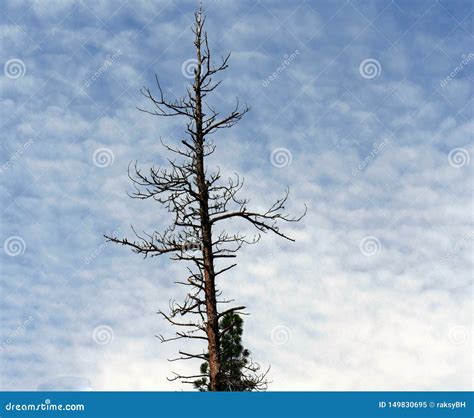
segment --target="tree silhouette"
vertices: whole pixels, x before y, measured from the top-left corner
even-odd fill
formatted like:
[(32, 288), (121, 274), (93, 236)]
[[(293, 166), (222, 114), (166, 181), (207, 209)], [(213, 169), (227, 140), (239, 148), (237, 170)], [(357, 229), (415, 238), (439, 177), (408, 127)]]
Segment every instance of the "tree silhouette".
[[(153, 257), (168, 254), (171, 259), (188, 262), (189, 276), (185, 279), (177, 282), (189, 288), (182, 304), (171, 300), (169, 313), (158, 311), (160, 315), (178, 329), (173, 337), (167, 338), (159, 336), (162, 342), (185, 339), (207, 342), (207, 353), (191, 353), (179, 350), (180, 356), (172, 360), (200, 359), (209, 363), (208, 370), (198, 375), (186, 376), (174, 372), (173, 380), (179, 379), (192, 384), (196, 378), (209, 378), (209, 391), (216, 391), (223, 386), (222, 367), (222, 342), (233, 327), (219, 329), (219, 320), (229, 313), (243, 313), (244, 306), (230, 306), (233, 300), (221, 299), (221, 293), (216, 284), (216, 279), (237, 265), (224, 262), (235, 257), (237, 252), (245, 244), (255, 244), (260, 238), (260, 232), (271, 232), (281, 237), (293, 240), (279, 229), (279, 221), (297, 222), (306, 214), (306, 208), (301, 216), (291, 217), (284, 212), (289, 190), (265, 211), (255, 211), (248, 209), (250, 200), (237, 197), (244, 183), (238, 174), (223, 181), (219, 168), (211, 172), (205, 164), (206, 158), (215, 152), (216, 146), (212, 138), (219, 130), (232, 127), (250, 110), (247, 106), (240, 108), (238, 100), (233, 110), (223, 116), (204, 100), (220, 85), (221, 81), (214, 82), (213, 77), (227, 68), (230, 54), (223, 58), (219, 65), (213, 65), (207, 34), (204, 30), (205, 18), (201, 7), (195, 14), (195, 23), (193, 29), (196, 54), (193, 85), (187, 88), (187, 95), (177, 99), (166, 99), (156, 74), (157, 95), (145, 87), (140, 92), (150, 101), (151, 109), (138, 109), (155, 116), (183, 118), (186, 122), (187, 138), (182, 140), (178, 146), (171, 146), (161, 141), (163, 146), (177, 158), (168, 160), (170, 168), (151, 167), (146, 174), (138, 167), (137, 162), (130, 164), (128, 173), (135, 190), (130, 196), (137, 199), (152, 199), (164, 206), (174, 216), (171, 225), (162, 231), (138, 234), (132, 226), (135, 237), (131, 240), (110, 235), (105, 235), (109, 241), (130, 247), (133, 251), (146, 257)], [(257, 229), (258, 233), (249, 239), (243, 233), (227, 233), (223, 226), (236, 219), (244, 220)]]

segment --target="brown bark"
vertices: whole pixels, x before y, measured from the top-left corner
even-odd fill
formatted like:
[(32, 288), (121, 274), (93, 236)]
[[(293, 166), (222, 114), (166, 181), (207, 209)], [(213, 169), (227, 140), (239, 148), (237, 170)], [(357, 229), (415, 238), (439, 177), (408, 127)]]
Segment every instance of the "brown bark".
[(196, 132), (196, 178), (199, 194), (200, 219), (202, 238), (202, 248), (204, 271), (205, 302), (207, 318), (206, 327), (206, 332), (208, 339), (209, 366), (210, 372), (210, 391), (217, 391), (219, 387), (219, 376), (221, 365), (217, 306), (216, 297), (215, 278), (214, 261), (212, 247), (212, 226), (210, 221), (209, 208), (209, 193), (205, 175), (204, 160), (204, 149), (203, 126), (201, 82), (201, 73), (202, 59), (201, 52), (202, 36), (201, 32), (202, 26), (199, 20), (196, 26), (196, 34), (195, 41), (197, 65), (195, 72), (194, 90), (195, 94), (195, 115), (194, 113)]

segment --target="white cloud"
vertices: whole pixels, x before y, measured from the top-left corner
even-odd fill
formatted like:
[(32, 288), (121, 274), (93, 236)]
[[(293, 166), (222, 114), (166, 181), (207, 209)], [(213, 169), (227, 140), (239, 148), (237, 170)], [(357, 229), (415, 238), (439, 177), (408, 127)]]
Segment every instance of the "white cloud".
[[(463, 146), (474, 159), (468, 80), (458, 77), (442, 89), (439, 84), (453, 63), (443, 54), (437, 66), (422, 65), (431, 59), (422, 48), (434, 48), (444, 35), (415, 26), (398, 42), (413, 22), (400, 17), (390, 5), (375, 24), (396, 46), (395, 50), (373, 26), (348, 45), (369, 24), (348, 4), (339, 13), (336, 4), (310, 11), (304, 2), (298, 7), (267, 2), (254, 8), (248, 3), (221, 2), (209, 6), (209, 36), (218, 53), (234, 49), (231, 66), (215, 104), (230, 108), (236, 95), (253, 106), (252, 112), (236, 127), (215, 137), (219, 149), (208, 164), (219, 165), (225, 175), (238, 171), (247, 179), (243, 194), (251, 198), (253, 207), (267, 207), (288, 185), (292, 188), (288, 210), (297, 213), (307, 202), (309, 213), (301, 224), (288, 226), (294, 245), (265, 234), (260, 245), (243, 249), (237, 266), (221, 283), (226, 295), (247, 306), (252, 315), (246, 319), (244, 339), (258, 363), (271, 366), (272, 390), (465, 390), (470, 388), (472, 335), (471, 264), (469, 257), (472, 246), (469, 180), (473, 164), (457, 168), (449, 164), (448, 155), (451, 149)], [(181, 64), (192, 51), (189, 17), (194, 4), (176, 5), (172, 1), (156, 8), (149, 3), (81, 2), (68, 18), (71, 3), (41, 4), (10, 2), (5, 13), (19, 22), (7, 24), (8, 48), (6, 59), (16, 55), (26, 63), (27, 73), (17, 80), (2, 78), (5, 138), (0, 151), (4, 162), (30, 137), (35, 141), (4, 174), (0, 197), (4, 200), (0, 243), (10, 236), (21, 236), (27, 247), (21, 258), (2, 253), (1, 343), (2, 370), (0, 384), (3, 390), (34, 389), (40, 384), (65, 375), (87, 378), (95, 390), (190, 390), (188, 386), (166, 381), (174, 366), (165, 360), (175, 355), (180, 344), (160, 344), (154, 335), (174, 332), (153, 313), (185, 293), (172, 282), (186, 273), (184, 268), (162, 259), (144, 259), (104, 242), (101, 234), (116, 231), (131, 237), (130, 223), (140, 230), (162, 229), (171, 219), (156, 203), (128, 199), (127, 162), (138, 159), (143, 167), (167, 161), (158, 137), (172, 143), (184, 137), (182, 121), (155, 118), (133, 109), (144, 104), (137, 91), (143, 83), (153, 88), (153, 71), (158, 72), (169, 95), (181, 92), (188, 80), (181, 76)], [(364, 79), (358, 72), (360, 61), (369, 57), (379, 58), (383, 72), (373, 80)], [(99, 68), (108, 54), (121, 48), (123, 54), (87, 89), (83, 82)], [(270, 153), (279, 146), (290, 150), (292, 163), (280, 169), (271, 165)], [(262, 83), (289, 53), (301, 47), (300, 54), (265, 88)], [(99, 324), (113, 328), (114, 340), (105, 346), (94, 343), (92, 333)], [(93, 152), (103, 146), (113, 151), (113, 164), (100, 168), (92, 163)], [(381, 248), (371, 258), (360, 252), (360, 241), (369, 235), (378, 239)], [(271, 340), (272, 329), (279, 325), (290, 328), (291, 338), (283, 345)], [(177, 364), (175, 370), (194, 372), (199, 364)], [(367, 7), (362, 11), (374, 19), (383, 7)], [(388, 138), (388, 145), (372, 156), (373, 146)], [(367, 164), (354, 175), (352, 170), (365, 160)], [(432, 13), (445, 13), (436, 4)], [(30, 316), (34, 319), (22, 328), (21, 324)], [(19, 12), (33, 9), (20, 20)]]

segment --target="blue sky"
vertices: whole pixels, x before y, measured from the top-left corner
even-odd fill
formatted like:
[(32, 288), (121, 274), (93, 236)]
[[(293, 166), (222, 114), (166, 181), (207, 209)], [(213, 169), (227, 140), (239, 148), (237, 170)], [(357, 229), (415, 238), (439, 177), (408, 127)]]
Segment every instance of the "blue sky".
[[(237, 126), (216, 137), (218, 150), (208, 165), (219, 165), (224, 173), (240, 172), (246, 179), (245, 193), (256, 207), (266, 206), (291, 186), (289, 210), (298, 211), (306, 202), (309, 215), (287, 231), (297, 239), (294, 245), (266, 235), (259, 246), (241, 250), (239, 265), (222, 283), (224, 292), (249, 308), (244, 338), (258, 363), (271, 364), (272, 390), (470, 389), (472, 370), (472, 172), (472, 88), (474, 61), (472, 46), (472, 6), (469, 1), (208, 1), (204, 2), (210, 43), (216, 58), (232, 50), (230, 65), (221, 88), (211, 100), (218, 108), (231, 109), (237, 96), (253, 109)], [(131, 189), (125, 171), (130, 160), (138, 160), (143, 167), (167, 161), (159, 137), (171, 143), (184, 138), (182, 120), (154, 118), (135, 109), (146, 104), (138, 91), (144, 85), (152, 87), (155, 71), (169, 97), (182, 95), (188, 83), (186, 62), (193, 57), (191, 26), (195, 1), (47, 1), (3, 1), (0, 13), (2, 29), (2, 101), (0, 262), (1, 266), (0, 389), (31, 390), (56, 384), (106, 390), (182, 390), (183, 385), (166, 381), (172, 370), (195, 371), (199, 364), (170, 364), (165, 360), (176, 353), (180, 344), (160, 344), (154, 335), (174, 332), (154, 313), (184, 292), (172, 282), (185, 273), (185, 266), (173, 264), (164, 258), (144, 260), (126, 250), (103, 243), (104, 232), (131, 236), (130, 223), (140, 230), (162, 229), (170, 218), (153, 203), (128, 199), (125, 192)]]

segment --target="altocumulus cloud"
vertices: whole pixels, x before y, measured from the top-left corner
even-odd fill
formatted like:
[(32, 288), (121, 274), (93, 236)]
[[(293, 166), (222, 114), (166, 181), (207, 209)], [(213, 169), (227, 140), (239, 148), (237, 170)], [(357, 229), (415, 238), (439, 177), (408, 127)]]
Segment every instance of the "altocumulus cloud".
[[(256, 206), (268, 204), (289, 185), (292, 189), (291, 210), (296, 211), (307, 202), (309, 215), (291, 231), (297, 242), (291, 245), (267, 236), (260, 246), (243, 251), (238, 268), (221, 284), (226, 294), (247, 305), (253, 314), (246, 323), (245, 342), (260, 362), (271, 364), (272, 389), (304, 390), (341, 389), (469, 389), (471, 383), (472, 301), (470, 252), (472, 245), (469, 184), (472, 177), (472, 63), (469, 39), (471, 6), (468, 1), (406, 2), (378, 1), (208, 2), (208, 32), (216, 57), (232, 49), (231, 66), (214, 105), (229, 108), (235, 96), (252, 105), (253, 111), (238, 126), (220, 136), (215, 161), (225, 173), (240, 172), (246, 176), (246, 192)], [(165, 360), (177, 351), (172, 344), (160, 345), (153, 335), (172, 331), (152, 313), (182, 293), (171, 282), (185, 271), (163, 259), (143, 260), (121, 249), (104, 244), (102, 233), (114, 231), (127, 234), (131, 221), (141, 231), (168, 224), (169, 219), (152, 204), (128, 200), (127, 162), (137, 159), (142, 165), (167, 162), (157, 138), (172, 142), (181, 139), (184, 128), (175, 120), (157, 120), (134, 109), (144, 103), (137, 90), (143, 85), (153, 86), (153, 71), (157, 71), (168, 96), (181, 94), (189, 81), (181, 67), (192, 58), (191, 19), (195, 2), (128, 2), (124, 1), (20, 2), (11, 0), (2, 3), (2, 117), (4, 137), (0, 150), (2, 158), (1, 274), (0, 388), (6, 390), (82, 385), (96, 389), (176, 389), (181, 386), (167, 382), (171, 365)], [(15, 257), (5, 250), (14, 238), (23, 246)], [(277, 150), (284, 150), (284, 159), (272, 159)], [(193, 371), (198, 365), (182, 365), (181, 371)]]

